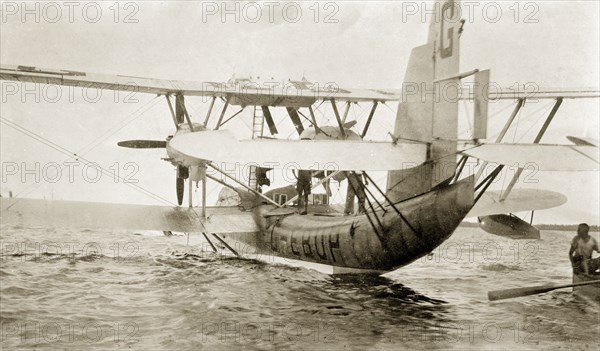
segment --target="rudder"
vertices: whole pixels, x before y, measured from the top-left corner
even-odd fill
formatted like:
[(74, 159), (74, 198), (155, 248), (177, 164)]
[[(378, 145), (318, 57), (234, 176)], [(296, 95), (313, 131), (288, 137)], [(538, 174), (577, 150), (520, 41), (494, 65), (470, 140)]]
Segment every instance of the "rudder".
[(414, 48), (411, 53), (402, 88), (402, 99), (399, 105), (394, 130), (394, 137), (403, 140), (426, 142), (430, 144), (427, 162), (416, 167), (388, 173), (387, 194), (392, 201), (399, 201), (428, 191), (453, 175), (456, 167), (458, 112), (458, 96), (460, 92), (459, 65), (459, 40), (462, 29), (463, 22), (460, 18), (459, 0), (436, 1), (429, 29), (428, 42), (424, 45)]

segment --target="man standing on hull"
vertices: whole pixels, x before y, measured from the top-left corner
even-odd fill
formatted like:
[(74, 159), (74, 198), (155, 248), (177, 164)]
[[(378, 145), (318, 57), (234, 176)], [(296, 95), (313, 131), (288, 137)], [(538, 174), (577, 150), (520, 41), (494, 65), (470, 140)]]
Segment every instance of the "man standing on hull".
[(364, 188), (367, 180), (363, 181), (363, 173), (359, 171), (357, 172), (346, 172), (348, 183), (346, 200), (345, 209), (345, 215), (349, 215), (354, 214), (354, 197), (358, 198), (359, 213), (365, 213), (366, 211), (365, 203), (366, 199), (366, 196)]
[(311, 182), (312, 172), (309, 170), (298, 170), (297, 182), (298, 202), (298, 207), (301, 215), (307, 215), (308, 196), (311, 192)]

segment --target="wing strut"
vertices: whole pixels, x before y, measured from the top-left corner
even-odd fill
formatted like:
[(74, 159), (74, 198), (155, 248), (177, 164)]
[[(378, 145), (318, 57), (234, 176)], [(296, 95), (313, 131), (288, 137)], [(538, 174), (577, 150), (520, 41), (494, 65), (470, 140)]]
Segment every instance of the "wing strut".
[(217, 130), (219, 129), (221, 125), (225, 114), (229, 105), (230, 99), (228, 98), (230, 97), (226, 98), (225, 103), (223, 107), (219, 118), (216, 125), (215, 130)]
[(176, 129), (179, 129), (179, 123), (177, 122), (177, 118), (171, 102), (170, 97), (169, 95), (165, 95), (166, 101), (167, 99), (168, 106), (170, 110), (173, 121), (175, 125)]
[(488, 175), (482, 182), (475, 187), (475, 191), (476, 191), (483, 186), (483, 188), (479, 193), (474, 200), (473, 205), (474, 206), (485, 192), (501, 171), (503, 169), (504, 165), (500, 165), (495, 168), (493, 172)]
[(298, 135), (301, 135), (304, 130), (304, 128), (301, 121), (297, 110), (291, 107), (286, 107), (286, 109), (291, 120), (298, 133)]
[(297, 111), (300, 116), (301, 116), (310, 123), (312, 123), (315, 128), (316, 134), (321, 133), (329, 137), (330, 135), (324, 132), (321, 128), (316, 125), (316, 119), (314, 115), (314, 111), (310, 105), (309, 107), (309, 112), (311, 112), (311, 117), (310, 119), (306, 116), (299, 110)]
[(364, 138), (368, 130), (375, 112), (377, 107), (378, 103), (377, 101), (374, 101), (368, 118), (362, 133), (360, 137)]
[(344, 126), (339, 114), (339, 113), (335, 99), (331, 99), (330, 102), (336, 118), (340, 131), (341, 135), (343, 139), (346, 139), (346, 135)]
[(208, 123), (212, 113), (212, 110), (213, 108), (217, 97), (215, 96), (213, 96), (212, 100), (206, 115), (204, 123), (204, 126), (207, 127)]
[[(188, 207), (191, 208), (193, 207), (193, 182), (191, 177), (192, 176), (188, 177)], [(191, 169), (195, 167), (194, 166), (190, 166), (189, 168), (191, 172), (193, 170)]]
[[(382, 234), (386, 234), (384, 233), (380, 234), (378, 228), (373, 221), (367, 210), (364, 206), (364, 204), (359, 204), (359, 211), (362, 206), (365, 212), (364, 213), (379, 240), (383, 243), (387, 240)], [(371, 212), (375, 219), (379, 227), (383, 229), (383, 226), (375, 210), (372, 205), (371, 201), (368, 200), (365, 193), (365, 200), (369, 205)], [(344, 172), (348, 183), (348, 187), (351, 187), (355, 195), (360, 193), (356, 187), (350, 179), (350, 175), (348, 172)], [(358, 186), (362, 188), (363, 191), (366, 188), (362, 182), (359, 182)], [(362, 177), (362, 175), (355, 174), (354, 176)], [(363, 200), (359, 198), (359, 202)]]
[(209, 163), (206, 164), (223, 175), (254, 194), (259, 196), (267, 201), (272, 204), (278, 207), (282, 207), (283, 206), (275, 202), (261, 193), (241, 182), (236, 179), (230, 175), (223, 171), (213, 164), (209, 162)]
[(318, 134), (320, 129), (317, 124), (315, 114), (314, 116), (314, 112), (311, 105), (308, 108), (309, 110), (312, 122), (315, 129), (315, 134)]
[[(460, 176), (463, 170), (465, 165), (468, 158), (469, 157), (465, 155), (463, 156), (462, 156), (457, 165), (457, 170), (456, 170), (454, 178), (450, 181), (452, 182), (456, 182)], [(485, 165), (486, 164), (482, 165), (485, 166)]]
[(184, 95), (180, 92), (178, 92), (175, 97), (176, 98), (175, 105), (176, 119), (180, 124), (181, 122), (182, 124), (184, 116), (190, 128), (191, 133), (192, 132), (194, 131), (192, 123), (189, 115), (187, 110), (185, 106), (185, 100)]
[[(379, 201), (370, 189), (366, 185), (362, 185), (364, 190), (370, 195), (379, 207), (382, 211), (383, 209), (384, 214), (388, 212), (387, 211), (385, 208)], [(368, 197), (366, 195), (366, 201), (370, 202), (370, 201)], [(370, 207), (373, 208), (372, 204), (370, 203)], [(363, 173), (366, 177), (366, 173), (364, 172)]]
[(351, 102), (349, 101), (346, 102), (346, 107), (344, 113), (344, 115), (342, 121), (343, 125), (346, 122), (349, 111), (351, 106)]
[(418, 233), (407, 219), (398, 209), (386, 194), (382, 190), (372, 179), (365, 171), (364, 173), (365, 175), (371, 184), (373, 184), (379, 193), (383, 196), (386, 201), (394, 210), (397, 214), (413, 232), (416, 236), (420, 237), (422, 236)]
[(207, 168), (205, 163), (203, 163), (199, 166), (200, 168), (201, 177), (202, 185), (202, 208), (201, 217), (202, 219), (206, 219), (206, 208), (207, 186)]
[(229, 249), (232, 253), (238, 257), (240, 256), (238, 252), (237, 252), (221, 238), (216, 234), (215, 233), (211, 233), (213, 237), (214, 237), (222, 244)]
[(216, 254), (217, 250), (216, 247), (214, 245), (207, 235), (206, 234), (205, 232), (202, 232), (202, 234), (207, 241), (210, 245), (214, 253), (215, 252)]
[[(517, 103), (509, 118), (501, 131), (496, 140), (496, 143), (500, 143), (509, 129), (518, 113), (524, 104), (525, 102), (525, 98), (520, 98)], [(488, 162), (485, 160), (475, 176), (475, 180), (476, 182), (485, 170), (487, 166)]]
[[(532, 144), (539, 144), (540, 141), (557, 112), (563, 101), (563, 97), (558, 97), (551, 111), (535, 139)], [(500, 197), (500, 201), (503, 201), (509, 195), (517, 181), (523, 171), (523, 168), (518, 168), (513, 177), (507, 188)]]
[(264, 118), (267, 123), (271, 136), (272, 135), (278, 134), (278, 129), (277, 131), (276, 125), (273, 119), (272, 115), (270, 111), (269, 106), (261, 106)]
[(222, 126), (224, 125), (234, 118), (242, 112), (244, 111), (245, 107), (245, 106), (231, 116), (220, 124), (220, 126)]

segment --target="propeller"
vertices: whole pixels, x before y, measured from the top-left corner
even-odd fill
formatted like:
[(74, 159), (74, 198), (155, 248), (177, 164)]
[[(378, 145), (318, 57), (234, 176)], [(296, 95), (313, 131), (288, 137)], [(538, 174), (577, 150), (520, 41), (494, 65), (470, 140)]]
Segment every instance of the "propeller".
[[(178, 132), (187, 118), (189, 126), (189, 130), (193, 132), (196, 130), (203, 130), (203, 126), (197, 126), (194, 128), (188, 115), (185, 106), (184, 95), (180, 92), (175, 95), (175, 104), (174, 109), (169, 95), (166, 96), (168, 105), (173, 117), (173, 121)], [(167, 141), (163, 140), (127, 140), (116, 143), (118, 146), (127, 148), (140, 149), (163, 149), (167, 148)], [(185, 166), (179, 165), (177, 166), (176, 185), (176, 192), (178, 205), (182, 206), (185, 187), (185, 180), (189, 178), (189, 168)], [(170, 136), (167, 140), (170, 140)]]
[(346, 129), (350, 129), (355, 125), (357, 124), (357, 121), (355, 120), (351, 121), (349, 121), (343, 124), (344, 128)]
[(181, 206), (183, 202), (184, 190), (184, 180), (183, 178), (177, 177), (176, 180), (176, 189), (178, 205)]
[(128, 140), (124, 141), (118, 142), (118, 146), (127, 148), (142, 149), (147, 149), (166, 148), (167, 142), (159, 140)]
[(178, 205), (182, 205), (183, 201), (184, 191), (184, 181), (189, 178), (189, 168), (181, 165), (177, 167), (176, 189)]

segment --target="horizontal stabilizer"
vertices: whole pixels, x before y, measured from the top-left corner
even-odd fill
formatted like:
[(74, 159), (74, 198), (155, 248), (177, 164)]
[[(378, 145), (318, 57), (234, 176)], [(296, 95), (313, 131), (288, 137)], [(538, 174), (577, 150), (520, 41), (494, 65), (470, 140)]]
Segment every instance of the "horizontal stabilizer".
[(461, 153), (484, 161), (523, 168), (532, 167), (537, 170), (548, 171), (597, 171), (599, 168), (599, 149), (591, 146), (571, 145), (527, 144), (483, 144), (478, 146), (465, 147)]
[(423, 163), (426, 159), (427, 145), (423, 143), (411, 143), (367, 142), (359, 140), (276, 140), (270, 139), (238, 141), (229, 131), (207, 131), (177, 135), (170, 141), (169, 146), (184, 157), (190, 157), (188, 161), (192, 163), (204, 160), (234, 164), (252, 164), (267, 168), (293, 168), (317, 170), (361, 170), (384, 171), (411, 168)]
[(487, 216), (497, 214), (504, 214), (547, 209), (557, 207), (567, 202), (567, 198), (561, 194), (553, 191), (534, 189), (513, 189), (505, 200), (500, 201), (501, 191), (486, 191), (466, 217)]
[(588, 138), (584, 138), (571, 136), (567, 136), (567, 139), (572, 142), (576, 145), (587, 146), (592, 146), (599, 147), (599, 141), (594, 139)]
[(250, 212), (242, 212), (236, 207), (207, 207), (207, 220), (201, 221), (200, 208), (184, 208), (164, 206), (101, 203), (70, 201), (50, 201), (34, 199), (12, 198), (0, 198), (1, 212), (0, 218), (3, 225), (18, 225), (26, 227), (36, 226), (53, 227), (99, 229), (150, 230), (185, 232), (200, 232), (205, 231), (217, 233), (236, 233), (255, 232), (259, 230)]

